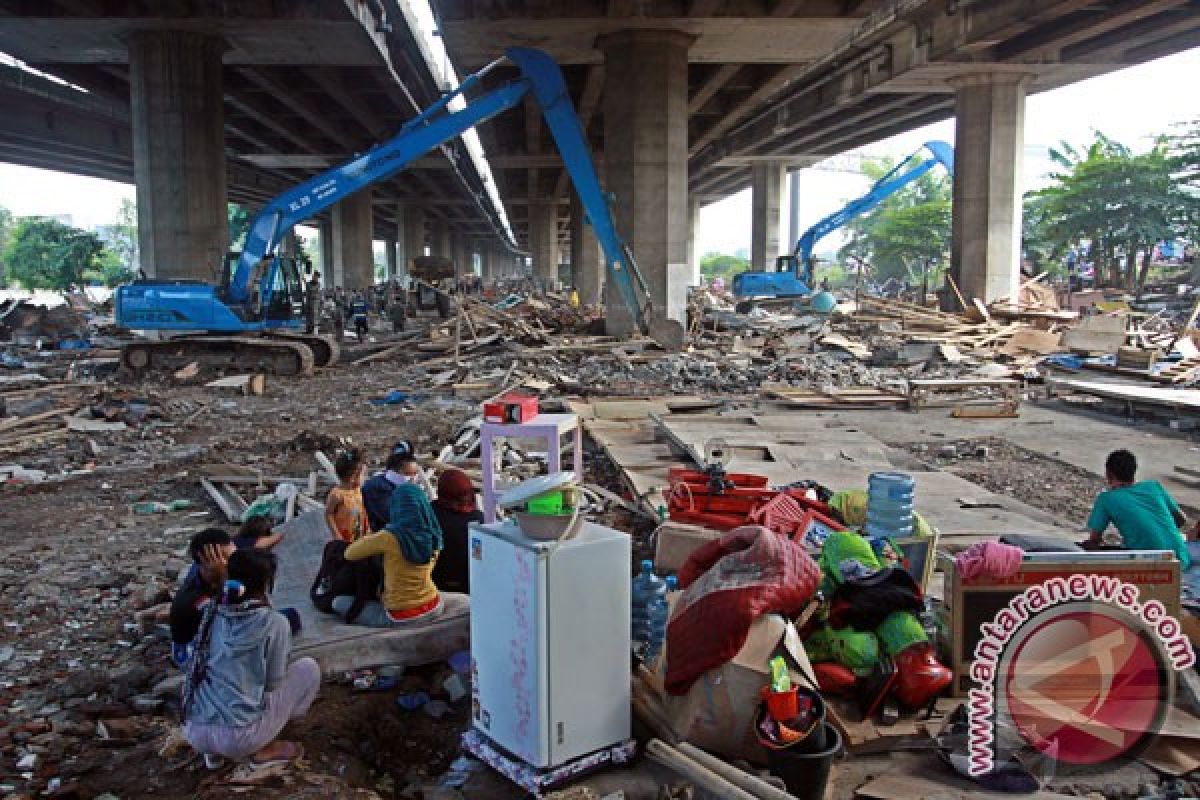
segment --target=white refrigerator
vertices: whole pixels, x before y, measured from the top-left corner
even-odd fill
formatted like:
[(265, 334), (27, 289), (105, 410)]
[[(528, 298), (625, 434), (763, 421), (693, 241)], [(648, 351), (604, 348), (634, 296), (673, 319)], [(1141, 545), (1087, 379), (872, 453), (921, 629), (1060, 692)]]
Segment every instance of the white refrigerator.
[(498, 745), (527, 764), (540, 769), (556, 767), (583, 755), (623, 742), (630, 737), (631, 546), (628, 534), (585, 521), (574, 537), (559, 544), (529, 539), (511, 522), (471, 525), (469, 541), (471, 613), (472, 709), (473, 726)]

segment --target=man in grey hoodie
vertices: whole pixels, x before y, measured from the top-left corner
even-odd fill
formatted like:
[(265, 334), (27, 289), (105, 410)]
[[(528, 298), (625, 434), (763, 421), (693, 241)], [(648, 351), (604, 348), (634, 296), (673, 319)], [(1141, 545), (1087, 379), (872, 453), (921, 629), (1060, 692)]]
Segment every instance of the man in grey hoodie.
[(204, 754), (210, 767), (218, 765), (220, 757), (264, 763), (296, 760), (304, 754), (300, 743), (275, 740), (289, 720), (303, 717), (315, 699), (320, 685), (320, 670), (314, 658), (301, 658), (288, 666), (292, 629), (287, 618), (270, 607), (268, 596), (274, 584), (276, 558), (269, 550), (249, 549), (235, 552), (228, 561), (228, 582), (223, 603), (210, 605), (201, 624), (185, 684), (183, 712), (185, 737), (196, 750)]

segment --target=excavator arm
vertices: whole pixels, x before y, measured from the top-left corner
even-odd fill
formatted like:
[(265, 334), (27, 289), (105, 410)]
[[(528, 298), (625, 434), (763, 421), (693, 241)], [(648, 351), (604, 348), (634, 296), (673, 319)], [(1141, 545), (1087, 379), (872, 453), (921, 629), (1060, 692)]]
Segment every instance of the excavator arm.
[(852, 201), (839, 210), (821, 220), (804, 232), (797, 242), (793, 255), (799, 269), (803, 271), (802, 279), (809, 287), (813, 285), (812, 254), (816, 244), (825, 236), (849, 223), (853, 219), (874, 209), (890, 196), (921, 177), (940, 164), (953, 176), (953, 148), (943, 141), (929, 141), (922, 147), (931, 154), (933, 158), (910, 164), (920, 151), (912, 153), (876, 182), (866, 194)]
[(253, 220), (228, 290), (228, 300), (236, 305), (250, 301), (250, 286), (256, 265), (273, 254), (285, 234), (295, 225), (318, 214), (349, 195), (391, 177), (422, 156), (473, 127), (519, 104), (527, 95), (532, 94), (541, 110), (605, 256), (608, 276), (643, 333), (647, 331), (653, 309), (646, 286), (627, 245), (616, 232), (607, 197), (596, 174), (584, 132), (573, 107), (559, 66), (545, 52), (527, 48), (510, 48), (505, 54), (520, 70), (521, 78), (470, 100), (458, 111), (449, 110), (451, 100), (479, 85), (484, 75), (501, 61), (497, 61), (465, 79), (462, 84), (406, 124), (392, 139), (345, 163), (313, 177), (270, 201)]

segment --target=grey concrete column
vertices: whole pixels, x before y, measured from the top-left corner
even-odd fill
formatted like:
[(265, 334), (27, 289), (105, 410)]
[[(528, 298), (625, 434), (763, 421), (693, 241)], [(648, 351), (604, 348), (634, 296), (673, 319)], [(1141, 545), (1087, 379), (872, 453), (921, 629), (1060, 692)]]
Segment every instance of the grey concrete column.
[(599, 244), (591, 225), (585, 223), (583, 206), (575, 192), (571, 190), (570, 225), (570, 257), (572, 284), (578, 293), (581, 302), (588, 305), (600, 303), (604, 281), (604, 260), (601, 254)]
[(553, 201), (539, 199), (531, 202), (529, 206), (529, 244), (532, 257), (534, 276), (547, 288), (553, 288), (558, 280), (558, 267), (559, 261), (557, 227), (557, 205)]
[(752, 222), (751, 265), (754, 270), (774, 269), (775, 259), (780, 253), (783, 199), (786, 169), (782, 164), (768, 162), (755, 164), (752, 168)]
[(367, 188), (347, 197), (332, 207), (333, 248), (335, 284), (347, 289), (361, 289), (373, 285), (374, 278), (372, 192)]
[(392, 239), (385, 240), (386, 277), (389, 281), (398, 275), (397, 262), (397, 254), (398, 244), (396, 240)]
[(688, 205), (687, 248), (687, 262), (689, 267), (690, 285), (700, 285), (700, 259), (702, 254), (696, 252), (695, 238), (700, 208), (699, 200), (689, 196)]
[(219, 37), (187, 31), (135, 31), (129, 38), (131, 117), (141, 266), (149, 276), (165, 279), (192, 279), (213, 280), (219, 274), (229, 242), (226, 202), (226, 162), (224, 148), (222, 55), (227, 46)]
[(424, 255), (426, 235), (426, 219), (424, 211), (421, 207), (413, 205), (405, 205), (402, 210), (404, 235), (403, 236), (403, 248), (400, 259), (403, 271), (407, 274), (411, 267), (413, 259)]
[[(616, 196), (615, 219), (618, 232), (630, 245), (656, 307), (673, 319), (684, 320), (686, 308), (687, 260), (687, 155), (688, 49), (694, 37), (683, 32), (663, 30), (628, 30), (600, 36), (596, 44), (604, 53), (605, 72), (604, 109), (604, 142), (607, 188)], [(627, 334), (634, 328), (631, 316), (620, 302), (607, 301), (607, 327), (611, 334)]]
[(495, 245), (489, 241), (480, 242), (481, 272), (481, 277), (484, 282), (489, 282), (495, 279), (495, 268), (496, 264), (495, 255)]
[(956, 129), (951, 268), (961, 292), (968, 303), (975, 297), (987, 302), (1000, 298), (1015, 296), (1019, 282), (1022, 199), (1021, 190), (1024, 120), (1027, 72), (993, 72), (966, 73), (948, 81), (956, 90)]
[(329, 288), (338, 285), (334, 278), (334, 267), (332, 223), (331, 219), (322, 219), (317, 223), (318, 235), (318, 250), (319, 268), (322, 273), (322, 287)]
[(443, 220), (437, 219), (431, 219), (429, 222), (429, 243), (431, 255), (446, 258), (452, 258), (452, 254), (449, 242), (449, 230)]

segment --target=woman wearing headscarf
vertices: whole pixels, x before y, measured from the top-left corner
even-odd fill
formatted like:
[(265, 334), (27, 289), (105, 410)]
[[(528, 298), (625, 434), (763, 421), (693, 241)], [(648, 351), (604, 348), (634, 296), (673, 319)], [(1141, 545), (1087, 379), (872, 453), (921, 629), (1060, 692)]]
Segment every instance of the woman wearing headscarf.
[[(432, 573), (443, 545), (443, 535), (436, 516), (424, 491), (416, 484), (401, 484), (394, 489), (390, 501), (390, 521), (384, 529), (359, 539), (346, 549), (344, 556), (349, 562), (382, 555), (384, 575), (384, 587), (379, 601), (368, 603), (358, 617), (357, 624), (375, 627), (389, 627), (409, 625), (435, 616), (442, 610), (442, 600), (432, 579)], [(332, 606), (335, 613), (344, 614), (353, 605), (354, 597), (340, 596), (334, 599)]]
[(458, 469), (447, 469), (438, 479), (437, 496), (432, 505), (444, 536), (444, 548), (433, 571), (433, 581), (441, 591), (469, 593), (468, 527), (471, 522), (483, 522), (483, 513), (477, 508), (475, 489), (466, 473)]

